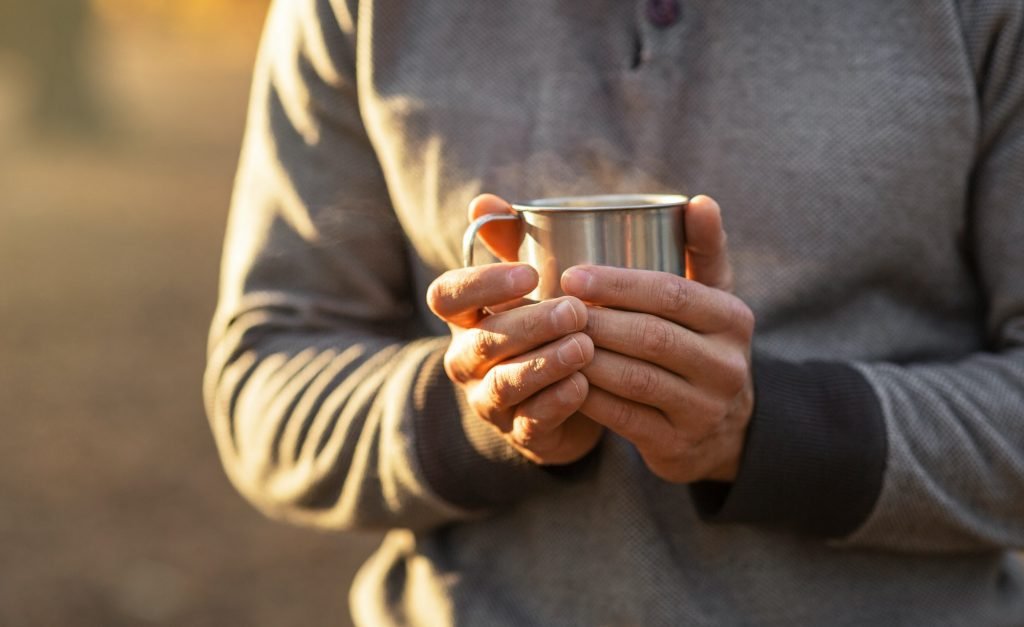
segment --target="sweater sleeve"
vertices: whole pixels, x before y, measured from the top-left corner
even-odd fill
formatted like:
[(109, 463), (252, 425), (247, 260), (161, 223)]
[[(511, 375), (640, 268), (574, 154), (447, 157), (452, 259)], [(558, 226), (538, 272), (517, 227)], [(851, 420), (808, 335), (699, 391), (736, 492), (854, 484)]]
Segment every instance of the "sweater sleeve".
[(1024, 6), (1016, 2), (976, 3), (964, 10), (965, 38), (977, 77), (980, 131), (976, 166), (972, 175), (967, 253), (985, 297), (986, 349), (950, 363), (909, 363), (783, 364), (766, 360), (754, 364), (759, 397), (738, 479), (733, 485), (703, 483), (691, 488), (698, 509), (706, 520), (764, 525), (831, 538), (835, 546), (917, 552), (962, 552), (1024, 547)]
[(272, 4), (257, 63), (246, 132), (226, 235), (218, 308), (212, 325), (204, 392), (212, 430), (228, 476), (243, 495), (271, 516), (327, 528), (421, 528), (475, 515), (514, 500), (550, 480), (551, 475), (528, 463), (473, 414), (444, 374), (441, 362), (449, 337), (425, 337), (415, 322), (407, 243), (390, 204), (385, 181), (360, 119), (355, 75), (356, 16), (339, 1), (289, 0)]

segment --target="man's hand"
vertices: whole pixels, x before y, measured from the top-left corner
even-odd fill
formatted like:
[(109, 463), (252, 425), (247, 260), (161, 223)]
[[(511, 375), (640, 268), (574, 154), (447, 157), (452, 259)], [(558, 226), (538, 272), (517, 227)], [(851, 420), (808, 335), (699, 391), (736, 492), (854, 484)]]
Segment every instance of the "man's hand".
[[(568, 297), (512, 308), (489, 315), (483, 310), (516, 302), (535, 288), (539, 277), (527, 264), (503, 263), (448, 271), (431, 284), (426, 299), (431, 310), (449, 324), (453, 337), (443, 360), (448, 377), (463, 389), (471, 406), (480, 417), (495, 426), (520, 453), (537, 464), (568, 464), (581, 458), (596, 446), (604, 429), (577, 412), (588, 393), (588, 381), (579, 371), (593, 360), (594, 344), (582, 331), (587, 323), (587, 309), (578, 298)], [(515, 252), (515, 231), (507, 228), (481, 232), (487, 245), (505, 259)], [(507, 211), (508, 204), (496, 197), (487, 195), (476, 198), (470, 206), (471, 219), (488, 212)]]
[(633, 443), (652, 472), (670, 482), (690, 482), (705, 479), (728, 481), (735, 478), (754, 399), (750, 365), (750, 348), (755, 321), (751, 310), (730, 292), (732, 278), (718, 206), (707, 196), (692, 199), (686, 215), (688, 280), (665, 273), (594, 266), (577, 266), (566, 271), (561, 279), (564, 292), (591, 304), (585, 330), (596, 346), (593, 362), (581, 370), (592, 386), (580, 411)]

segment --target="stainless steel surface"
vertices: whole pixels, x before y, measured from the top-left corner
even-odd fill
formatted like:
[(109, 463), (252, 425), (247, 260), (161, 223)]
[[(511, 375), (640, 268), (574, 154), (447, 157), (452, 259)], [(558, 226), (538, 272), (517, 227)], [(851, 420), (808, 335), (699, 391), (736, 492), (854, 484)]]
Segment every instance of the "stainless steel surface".
[[(685, 272), (683, 257), (684, 247), (683, 215), (689, 198), (679, 195), (638, 194), (634, 195), (604, 195), (542, 199), (514, 205), (515, 215), (524, 222), (524, 237), (519, 249), (519, 259), (533, 266), (541, 276), (539, 286), (529, 297), (540, 300), (561, 296), (560, 278), (565, 269), (580, 264), (592, 264), (661, 271), (681, 275)], [(511, 219), (513, 214), (492, 214), (474, 221), (467, 230), (464, 242), (464, 260), (471, 266), (473, 241), (480, 226), (494, 219)]]

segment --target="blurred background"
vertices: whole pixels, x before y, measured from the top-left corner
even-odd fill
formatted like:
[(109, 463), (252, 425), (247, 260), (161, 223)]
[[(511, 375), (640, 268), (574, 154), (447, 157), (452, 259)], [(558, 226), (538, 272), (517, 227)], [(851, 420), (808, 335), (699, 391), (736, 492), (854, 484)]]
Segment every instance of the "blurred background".
[(355, 569), (379, 540), (371, 535), (317, 533), (264, 520), (233, 491), (220, 468), (202, 407), (201, 386), (207, 324), (214, 307), (220, 247), (244, 120), (248, 83), (267, 0), (0, 0), (0, 625), (348, 625), (347, 591)]

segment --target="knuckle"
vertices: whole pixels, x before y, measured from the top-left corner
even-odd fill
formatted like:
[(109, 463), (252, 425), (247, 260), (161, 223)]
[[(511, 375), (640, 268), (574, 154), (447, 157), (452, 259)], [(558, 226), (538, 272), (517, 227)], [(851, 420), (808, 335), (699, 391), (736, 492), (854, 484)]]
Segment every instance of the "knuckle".
[(544, 439), (545, 431), (539, 421), (531, 418), (523, 417), (517, 417), (515, 421), (513, 434), (517, 443), (526, 448), (540, 452), (542, 452), (536, 449), (540, 446)]
[(497, 418), (501, 411), (490, 401), (489, 395), (483, 386), (479, 385), (469, 390), (468, 397), (469, 404), (476, 414), (486, 422), (493, 424), (497, 424)]
[(635, 426), (638, 421), (638, 411), (632, 404), (625, 402), (617, 402), (610, 408), (610, 414), (608, 417), (611, 423), (611, 427), (614, 431), (625, 434), (632, 434), (635, 430)]
[(749, 367), (745, 356), (738, 354), (729, 359), (725, 366), (723, 373), (723, 382), (728, 392), (732, 394), (737, 394), (745, 387), (748, 382), (749, 376)]
[(500, 366), (493, 369), (496, 389), (500, 389), (500, 394), (505, 407), (518, 402), (526, 396), (549, 384), (551, 376), (548, 366), (549, 360), (542, 358), (534, 358), (519, 363)]
[(636, 335), (634, 339), (636, 345), (640, 347), (644, 354), (651, 357), (658, 358), (669, 356), (675, 352), (674, 337), (667, 323), (652, 316), (646, 317), (641, 318), (635, 329)]
[(559, 447), (564, 437), (564, 431), (559, 428), (560, 421), (554, 421), (540, 417), (520, 413), (514, 418), (511, 433), (512, 440), (521, 448), (528, 450), (542, 460), (550, 453)]
[(676, 313), (686, 310), (690, 304), (692, 297), (692, 292), (688, 287), (684, 280), (673, 277), (657, 283), (654, 289), (654, 300), (662, 311)]
[(634, 363), (625, 367), (622, 374), (623, 385), (627, 393), (632, 398), (639, 400), (647, 400), (654, 396), (658, 389), (658, 380), (654, 371), (650, 368), (638, 363)]
[(458, 270), (453, 270), (444, 273), (432, 282), (428, 288), (426, 299), (429, 308), (437, 315), (443, 318), (451, 314), (453, 309), (458, 307), (458, 302), (466, 298), (466, 293), (471, 289), (472, 281)]
[(450, 350), (445, 353), (443, 361), (443, 366), (447, 377), (452, 381), (456, 383), (464, 383), (466, 379), (465, 375), (461, 368), (456, 367), (455, 358)]
[(529, 339), (534, 337), (543, 330), (547, 317), (534, 309), (531, 309), (527, 311), (523, 311), (516, 325), (520, 337)]
[(545, 355), (524, 363), (521, 370), (519, 380), (519, 388), (526, 392), (533, 394), (556, 383), (567, 375), (571, 368), (563, 365), (557, 357), (550, 354)]
[(523, 362), (516, 367), (516, 375), (509, 378), (512, 385), (517, 388), (523, 388), (529, 385), (543, 382), (549, 371), (548, 366), (555, 361), (545, 357), (537, 357)]
[(485, 377), (484, 387), (485, 393), (485, 397), (483, 403), (490, 407), (498, 409), (504, 409), (509, 402), (511, 387), (508, 381), (508, 376), (503, 370), (497, 369), (491, 369)]
[(729, 410), (730, 402), (724, 398), (710, 395), (693, 402), (692, 411), (687, 422), (687, 432), (678, 436), (685, 441), (676, 445), (691, 448), (698, 446), (708, 437), (715, 432), (724, 421)]
[(611, 275), (607, 285), (608, 290), (615, 294), (621, 294), (628, 293), (635, 283), (635, 280), (630, 273), (624, 272), (616, 272)]
[(707, 375), (707, 383), (710, 388), (730, 395), (736, 395), (749, 381), (750, 369), (746, 354), (740, 350), (729, 349), (716, 352), (706, 352), (700, 361), (703, 365), (703, 370)]
[(732, 399), (720, 398), (718, 402), (712, 418), (705, 426), (705, 430), (702, 434), (702, 441), (713, 435), (726, 425), (729, 420), (729, 416), (734, 404)]
[(486, 362), (492, 358), (497, 348), (497, 342), (494, 334), (478, 329), (473, 329), (468, 332), (468, 351), (476, 362)]
[(738, 299), (732, 299), (729, 311), (729, 318), (731, 323), (731, 327), (737, 331), (740, 335), (746, 339), (752, 337), (755, 324), (755, 317), (753, 311), (744, 303)]

